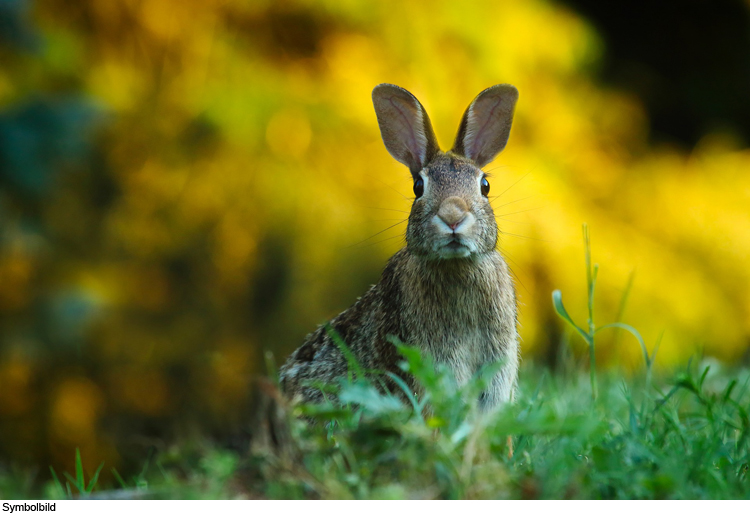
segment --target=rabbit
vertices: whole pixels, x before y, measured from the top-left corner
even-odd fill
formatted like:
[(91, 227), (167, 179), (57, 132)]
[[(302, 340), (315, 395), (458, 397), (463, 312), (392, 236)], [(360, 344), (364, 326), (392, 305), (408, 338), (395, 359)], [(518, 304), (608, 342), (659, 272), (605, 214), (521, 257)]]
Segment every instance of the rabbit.
[[(431, 356), (436, 364), (446, 364), (460, 387), (484, 365), (500, 361), (501, 366), (479, 398), (478, 407), (487, 412), (513, 399), (517, 380), (519, 352), (515, 287), (505, 260), (497, 249), (498, 227), (488, 198), (489, 182), (482, 168), (494, 159), (508, 142), (518, 91), (513, 85), (499, 84), (482, 91), (465, 110), (453, 148), (445, 153), (439, 149), (427, 112), (413, 94), (393, 84), (379, 84), (371, 94), (384, 145), (395, 159), (410, 168), (415, 198), (409, 215), (405, 247), (390, 258), (379, 281), (350, 307), (331, 320), (329, 325), (355, 355), (365, 373), (374, 370), (382, 373), (382, 384), (395, 394), (400, 392), (386, 371), (399, 375), (417, 395), (421, 389), (398, 365), (403, 360), (393, 343), (393, 337)], [(282, 390), (290, 399), (305, 402), (321, 402), (323, 394), (315, 382), (332, 383), (347, 375), (347, 360), (324, 325), (320, 327), (290, 356), (278, 373)]]

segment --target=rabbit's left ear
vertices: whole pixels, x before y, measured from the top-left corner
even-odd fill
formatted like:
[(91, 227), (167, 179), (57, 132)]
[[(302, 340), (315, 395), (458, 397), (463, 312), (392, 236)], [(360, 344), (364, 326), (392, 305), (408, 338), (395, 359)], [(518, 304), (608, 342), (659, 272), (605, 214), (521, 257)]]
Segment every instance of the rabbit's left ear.
[(480, 168), (491, 162), (506, 146), (509, 136), (515, 108), (518, 97), (518, 91), (514, 86), (507, 84), (501, 84), (490, 87), (479, 94), (469, 106), (462, 119), (452, 151), (474, 161)]
[(428, 164), (439, 150), (433, 129), (426, 111), (419, 101), (409, 92), (404, 89), (392, 84), (380, 84), (373, 89), (372, 97), (383, 141), (389, 153), (398, 161), (409, 167), (414, 176)]

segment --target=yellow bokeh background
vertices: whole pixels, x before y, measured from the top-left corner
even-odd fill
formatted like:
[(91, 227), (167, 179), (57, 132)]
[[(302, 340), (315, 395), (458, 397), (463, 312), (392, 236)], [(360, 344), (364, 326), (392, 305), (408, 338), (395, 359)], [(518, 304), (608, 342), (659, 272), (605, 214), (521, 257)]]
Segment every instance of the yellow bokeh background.
[[(603, 43), (593, 26), (572, 11), (546, 0), (477, 1), (235, 1), (133, 0), (68, 2), (49, 0), (38, 2), (30, 16), (47, 42), (35, 58), (18, 62), (16, 76), (0, 70), (0, 104), (18, 104), (32, 90), (74, 89), (95, 103), (102, 117), (95, 138), (112, 190), (105, 206), (96, 201), (97, 173), (73, 167), (61, 170), (59, 187), (44, 202), (42, 219), (58, 239), (85, 249), (46, 254), (44, 235), (28, 235), (10, 221), (0, 260), (0, 309), (5, 318), (26, 318), (39, 291), (72, 291), (85, 298), (91, 316), (70, 342), (7, 334), (0, 363), (0, 419), (18, 431), (3, 437), (2, 450), (11, 457), (71, 463), (70, 449), (81, 446), (94, 468), (102, 458), (118, 464), (123, 441), (186, 416), (215, 431), (244, 418), (252, 376), (263, 371), (265, 350), (281, 362), (313, 328), (348, 306), (376, 280), (388, 257), (404, 244), (405, 220), (410, 206), (411, 178), (383, 147), (369, 95), (374, 85), (393, 82), (413, 92), (428, 110), (442, 148), (450, 148), (463, 110), (477, 93), (495, 83), (512, 83), (521, 96), (507, 150), (488, 167), (501, 235), (500, 246), (516, 276), (524, 357), (550, 361), (567, 336), (551, 308), (551, 290), (561, 289), (570, 314), (580, 322), (587, 314), (581, 224), (591, 226), (593, 259), (600, 267), (595, 313), (601, 323), (614, 321), (631, 274), (634, 281), (622, 319), (639, 329), (650, 346), (663, 334), (658, 363), (676, 366), (698, 350), (728, 361), (740, 360), (750, 344), (750, 152), (725, 133), (708, 134), (692, 149), (648, 142), (649, 117), (636, 96), (598, 84), (593, 73), (603, 57)], [(641, 356), (636, 344), (621, 336), (622, 344), (600, 347), (602, 365), (641, 368)]]

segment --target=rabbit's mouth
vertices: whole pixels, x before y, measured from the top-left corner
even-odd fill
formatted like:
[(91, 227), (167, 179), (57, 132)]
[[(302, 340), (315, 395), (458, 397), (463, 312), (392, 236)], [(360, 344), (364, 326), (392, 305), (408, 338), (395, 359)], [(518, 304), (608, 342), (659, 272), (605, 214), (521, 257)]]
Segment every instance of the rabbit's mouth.
[(454, 239), (448, 242), (444, 247), (445, 248), (451, 250), (458, 250), (466, 247), (461, 241), (456, 238), (454, 238)]
[(437, 251), (439, 258), (445, 259), (460, 258), (468, 257), (472, 252), (471, 248), (457, 235), (451, 235), (448, 239)]

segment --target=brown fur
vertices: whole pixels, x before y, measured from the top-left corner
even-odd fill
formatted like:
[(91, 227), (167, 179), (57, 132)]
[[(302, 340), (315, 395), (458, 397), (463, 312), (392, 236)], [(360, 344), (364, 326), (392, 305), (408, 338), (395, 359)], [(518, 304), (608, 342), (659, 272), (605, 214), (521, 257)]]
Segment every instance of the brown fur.
[[(330, 325), (349, 347), (365, 371), (392, 372), (405, 379), (415, 392), (420, 388), (397, 366), (402, 359), (389, 338), (394, 337), (431, 355), (437, 363), (447, 364), (460, 385), (466, 382), (485, 364), (501, 361), (503, 366), (481, 398), (480, 405), (487, 410), (512, 399), (518, 371), (518, 343), (515, 292), (507, 265), (497, 250), (498, 228), (488, 199), (480, 193), (481, 164), (489, 162), (506, 144), (518, 91), (507, 85), (498, 85), (482, 92), (467, 110), (462, 121), (454, 152), (442, 153), (437, 148), (427, 114), (413, 95), (393, 85), (380, 85), (372, 93), (384, 141), (389, 151), (412, 170), (415, 180), (422, 177), (425, 187), (424, 195), (413, 203), (406, 234), (407, 245), (390, 259), (379, 282), (347, 309), (332, 320)], [(309, 383), (315, 381), (330, 383), (347, 375), (347, 360), (324, 327), (318, 327), (290, 357), (280, 371), (282, 388), (287, 395), (307, 401), (319, 401), (323, 394)], [(383, 376), (384, 384), (396, 392), (390, 377)], [(475, 108), (487, 108), (487, 114), (478, 114)], [(474, 159), (465, 158), (463, 152), (473, 153)]]

